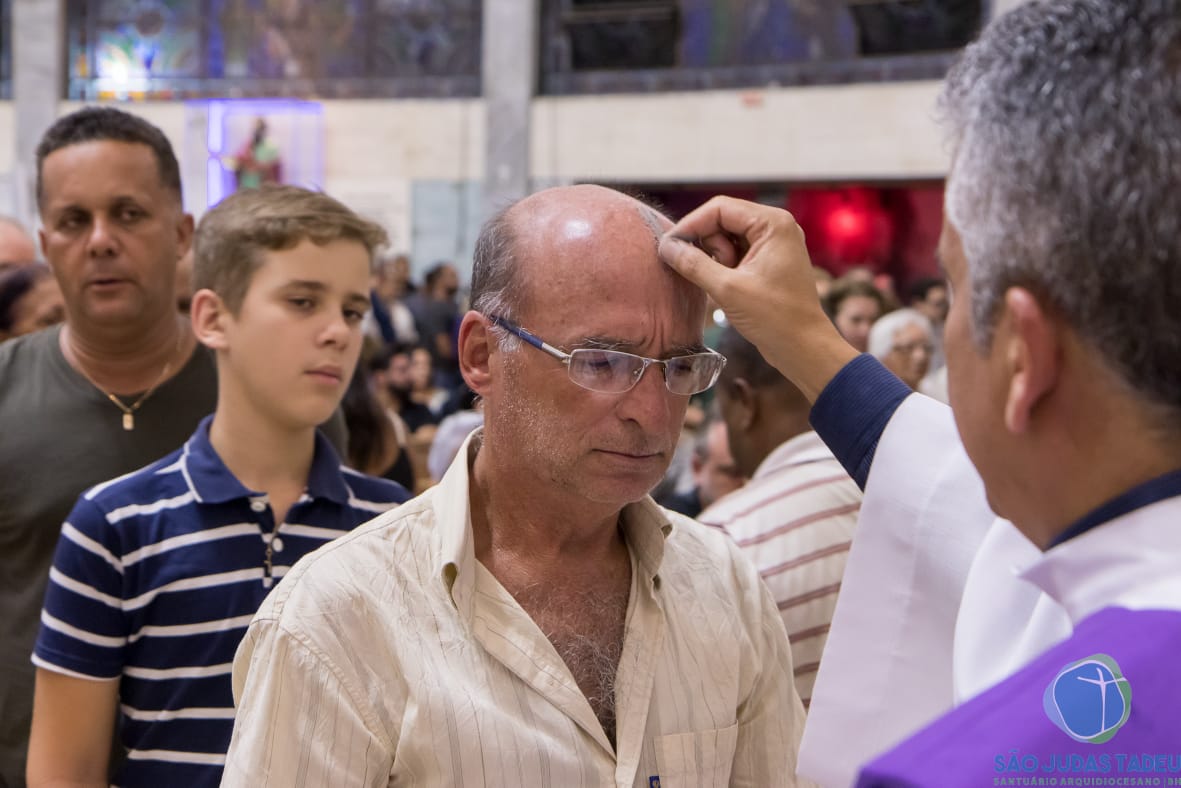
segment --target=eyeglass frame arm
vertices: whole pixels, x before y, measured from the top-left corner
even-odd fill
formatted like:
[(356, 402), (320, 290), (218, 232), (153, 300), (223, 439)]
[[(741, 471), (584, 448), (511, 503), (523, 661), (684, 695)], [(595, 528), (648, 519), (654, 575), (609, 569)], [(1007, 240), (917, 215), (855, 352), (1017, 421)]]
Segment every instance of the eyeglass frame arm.
[(571, 358), (571, 355), (547, 343), (543, 340), (525, 329), (501, 317), (492, 315), (487, 318), (495, 325), (505, 330), (529, 344), (537, 348), (568, 365)]

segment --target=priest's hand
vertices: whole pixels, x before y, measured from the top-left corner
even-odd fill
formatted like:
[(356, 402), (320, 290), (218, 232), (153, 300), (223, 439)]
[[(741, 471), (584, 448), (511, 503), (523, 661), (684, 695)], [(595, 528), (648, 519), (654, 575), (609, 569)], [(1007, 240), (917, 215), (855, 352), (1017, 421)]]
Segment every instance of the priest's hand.
[(819, 304), (803, 232), (788, 211), (727, 197), (715, 197), (682, 219), (660, 240), (660, 256), (670, 267), (705, 290), (722, 307), (732, 325), (756, 346), (764, 356), (813, 402), (831, 378), (858, 353), (840, 335)]

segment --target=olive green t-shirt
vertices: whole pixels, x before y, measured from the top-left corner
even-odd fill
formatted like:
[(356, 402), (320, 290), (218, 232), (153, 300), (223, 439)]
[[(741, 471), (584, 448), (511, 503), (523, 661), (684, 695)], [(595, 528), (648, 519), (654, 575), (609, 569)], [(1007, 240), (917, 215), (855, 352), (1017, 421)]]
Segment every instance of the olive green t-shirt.
[[(48, 575), (62, 523), (83, 491), (101, 482), (134, 471), (180, 447), (201, 420), (215, 409), (217, 388), (213, 355), (200, 345), (177, 375), (166, 381), (136, 410), (132, 432), (122, 428), (122, 412), (66, 361), (59, 345), (60, 326), (0, 344), (0, 784), (23, 785), (25, 754), (30, 721), (33, 675), (30, 655), (39, 627), (39, 617)], [(122, 397), (129, 404), (139, 397)]]

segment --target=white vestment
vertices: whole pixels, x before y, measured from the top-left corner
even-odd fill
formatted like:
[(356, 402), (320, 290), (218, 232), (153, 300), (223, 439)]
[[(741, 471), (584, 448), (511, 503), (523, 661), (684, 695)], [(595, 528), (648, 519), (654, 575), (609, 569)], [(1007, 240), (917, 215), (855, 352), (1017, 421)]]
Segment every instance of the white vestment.
[(851, 785), (861, 766), (953, 707), (1003, 679), (1070, 634), (1072, 625), (1063, 608), (1018, 574), (1041, 558), (1042, 553), (1007, 521), (997, 518), (988, 507), (981, 479), (963, 450), (949, 407), (917, 393), (903, 401), (885, 428), (873, 457), (860, 516), (815, 689), (801, 747), (798, 774), (827, 786)]

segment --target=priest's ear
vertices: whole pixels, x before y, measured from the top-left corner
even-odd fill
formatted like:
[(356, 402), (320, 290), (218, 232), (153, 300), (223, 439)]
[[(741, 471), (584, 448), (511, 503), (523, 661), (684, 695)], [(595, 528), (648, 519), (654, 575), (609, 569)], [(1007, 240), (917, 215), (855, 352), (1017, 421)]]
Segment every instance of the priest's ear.
[(1013, 286), (1005, 294), (1002, 313), (993, 342), (1001, 344), (1008, 385), (1004, 407), (1004, 422), (1007, 429), (1016, 434), (1027, 430), (1039, 404), (1054, 390), (1060, 374), (1060, 343), (1056, 328), (1056, 322), (1029, 290)]
[(197, 341), (214, 350), (223, 350), (228, 346), (226, 332), (232, 314), (220, 296), (210, 289), (201, 289), (193, 294), (190, 304), (190, 319)]

